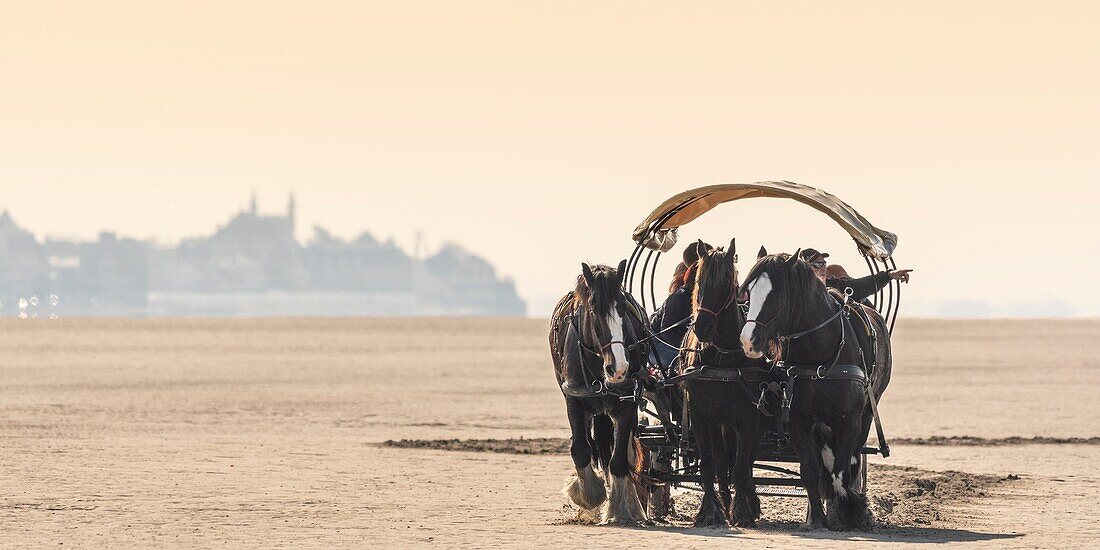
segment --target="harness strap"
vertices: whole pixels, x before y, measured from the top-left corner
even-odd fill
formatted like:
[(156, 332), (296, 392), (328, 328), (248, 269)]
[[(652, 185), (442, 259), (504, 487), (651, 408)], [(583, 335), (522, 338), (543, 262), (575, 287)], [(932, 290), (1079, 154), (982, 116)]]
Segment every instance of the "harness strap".
[(879, 444), (879, 452), (883, 458), (889, 457), (890, 453), (890, 449), (884, 434), (877, 406), (877, 402), (870, 384), (867, 384), (866, 390), (874, 421), (875, 422), (876, 434)]
[(571, 315), (570, 326), (577, 338), (578, 345), (585, 351), (596, 357), (601, 357), (600, 353), (586, 345), (584, 341), (583, 335), (577, 323), (577, 316), (575, 313)]
[[(770, 417), (775, 416), (767, 408), (766, 396), (768, 392), (778, 394), (780, 386), (770, 369), (755, 366), (737, 368), (706, 365), (700, 365), (691, 368), (679, 375), (668, 378), (662, 382), (661, 387), (667, 387), (677, 385), (683, 382), (694, 380), (713, 382), (737, 383), (746, 393), (748, 398), (764, 416)], [(759, 397), (749, 390), (747, 383), (759, 382), (761, 389)]]
[(846, 304), (850, 311), (856, 313), (856, 316), (860, 321), (866, 333), (869, 338), (874, 338), (874, 331), (870, 324), (869, 320), (866, 318), (866, 314), (862, 307), (853, 302), (853, 303)]
[(822, 322), (812, 328), (794, 333), (789, 335), (779, 336), (780, 339), (794, 340), (814, 332), (823, 328), (834, 320), (844, 312), (844, 304), (838, 304), (842, 307), (839, 307), (837, 312)]
[(792, 379), (797, 378), (807, 378), (813, 380), (840, 380), (857, 381), (869, 386), (869, 380), (865, 372), (860, 366), (852, 365), (834, 365), (830, 368), (822, 370), (822, 366), (787, 366), (787, 372), (788, 378)]
[(794, 381), (798, 378), (814, 380), (852, 381), (863, 383), (866, 392), (870, 385), (869, 380), (863, 369), (854, 365), (839, 365), (833, 364), (829, 368), (822, 370), (824, 366), (786, 366), (787, 382), (783, 389), (781, 404), (781, 418), (784, 423), (789, 422), (789, 415), (793, 398)]
[(760, 382), (773, 380), (768, 374), (768, 370), (760, 367), (747, 367), (737, 368), (702, 365), (686, 371), (682, 374), (668, 380), (679, 379), (695, 379), (725, 382)]
[(627, 382), (633, 382), (633, 384), (624, 383), (611, 386), (606, 385), (601, 381), (597, 380), (588, 385), (581, 387), (572, 386), (566, 381), (562, 382), (560, 389), (564, 395), (572, 397), (584, 398), (600, 396), (614, 396), (622, 398), (628, 398), (633, 396), (637, 392), (638, 386), (637, 380), (628, 379)]

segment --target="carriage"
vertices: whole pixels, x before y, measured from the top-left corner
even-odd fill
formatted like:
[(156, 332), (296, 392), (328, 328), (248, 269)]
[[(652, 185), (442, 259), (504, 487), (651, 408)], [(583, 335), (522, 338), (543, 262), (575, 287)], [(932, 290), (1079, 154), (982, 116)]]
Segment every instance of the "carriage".
[[(663, 202), (637, 226), (632, 235), (636, 247), (626, 263), (623, 284), (646, 316), (661, 305), (655, 289), (658, 262), (677, 242), (680, 229), (721, 204), (751, 198), (780, 198), (794, 200), (827, 215), (851, 236), (871, 275), (896, 268), (893, 253), (898, 240), (895, 235), (874, 226), (846, 203), (824, 191), (792, 182), (779, 181), (708, 186), (682, 192)], [(673, 401), (653, 398), (655, 394), (670, 391), (687, 376), (700, 376), (702, 371), (650, 380), (648, 391), (644, 392), (640, 383), (634, 397), (642, 419), (637, 432), (638, 441), (647, 458), (645, 471), (639, 476), (645, 485), (650, 518), (665, 517), (670, 510), (670, 486), (698, 489), (700, 458), (685, 404), (682, 410), (667, 410)], [(793, 469), (799, 460), (791, 445), (790, 435), (781, 416), (776, 415), (772, 424), (764, 433), (758, 447), (754, 476), (758, 495), (800, 497), (806, 495), (798, 472)], [(869, 299), (892, 332), (900, 308), (901, 290), (899, 281), (892, 280)], [(890, 455), (872, 399), (878, 443), (876, 447), (863, 447), (862, 454)], [(654, 354), (649, 372), (669, 372)], [(866, 486), (867, 460), (860, 464), (862, 481)], [(721, 372), (709, 374), (721, 380)]]

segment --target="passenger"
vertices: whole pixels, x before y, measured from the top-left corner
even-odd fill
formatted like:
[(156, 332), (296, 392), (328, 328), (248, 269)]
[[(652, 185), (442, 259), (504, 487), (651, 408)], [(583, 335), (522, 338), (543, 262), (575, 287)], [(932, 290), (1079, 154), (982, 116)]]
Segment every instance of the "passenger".
[(890, 270), (860, 278), (854, 278), (849, 276), (842, 266), (836, 265), (827, 265), (828, 253), (822, 253), (812, 248), (806, 248), (801, 251), (801, 258), (810, 265), (817, 277), (828, 287), (843, 291), (849, 287), (852, 291), (851, 300), (856, 301), (864, 301), (884, 287), (893, 279), (908, 284), (910, 277), (911, 269)]
[[(653, 348), (656, 353), (659, 365), (667, 369), (678, 354), (683, 338), (687, 334), (692, 313), (692, 296), (695, 278), (695, 267), (699, 258), (695, 243), (691, 243), (683, 250), (683, 260), (676, 268), (669, 289), (669, 295), (661, 307), (653, 316), (652, 328), (655, 333), (661, 333), (656, 336)], [(710, 245), (706, 245), (708, 251), (714, 248)], [(672, 329), (668, 327), (680, 324)]]

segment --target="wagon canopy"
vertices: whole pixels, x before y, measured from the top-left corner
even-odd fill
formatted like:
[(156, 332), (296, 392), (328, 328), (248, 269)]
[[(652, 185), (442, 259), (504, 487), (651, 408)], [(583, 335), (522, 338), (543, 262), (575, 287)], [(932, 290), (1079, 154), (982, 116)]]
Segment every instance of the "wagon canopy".
[(691, 222), (720, 204), (747, 198), (783, 198), (792, 199), (812, 207), (830, 217), (849, 233), (856, 242), (861, 253), (866, 256), (880, 260), (889, 260), (897, 243), (897, 235), (874, 226), (854, 209), (836, 197), (819, 189), (788, 181), (745, 183), (706, 186), (679, 193), (666, 200), (635, 228), (633, 238), (636, 243), (651, 249), (667, 252), (676, 244), (678, 228)]

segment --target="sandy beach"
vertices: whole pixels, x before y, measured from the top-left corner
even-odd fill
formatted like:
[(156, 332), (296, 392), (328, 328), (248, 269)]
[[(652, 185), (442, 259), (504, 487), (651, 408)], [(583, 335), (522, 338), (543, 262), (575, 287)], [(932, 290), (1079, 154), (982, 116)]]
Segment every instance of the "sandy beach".
[[(4, 547), (385, 547), (414, 546), (523, 548), (546, 544), (601, 544), (661, 548), (725, 546), (826, 547), (921, 542), (988, 547), (1091, 547), (1100, 537), (1094, 514), (1100, 505), (1100, 444), (1099, 362), (1088, 345), (1100, 339), (1099, 321), (970, 321), (902, 320), (895, 333), (895, 377), (881, 407), (887, 435), (897, 439), (892, 457), (875, 461), (870, 492), (896, 504), (895, 512), (875, 508), (884, 528), (868, 533), (801, 532), (792, 521), (802, 503), (766, 498), (762, 528), (724, 531), (687, 529), (676, 525), (631, 529), (578, 525), (558, 490), (571, 467), (568, 456), (391, 447), (387, 440), (565, 438), (568, 433), (561, 396), (554, 384), (542, 320), (436, 319), (297, 320), (117, 320), (1, 321), (7, 344), (0, 349), (0, 545)], [(938, 489), (917, 491), (917, 479), (933, 480)]]

